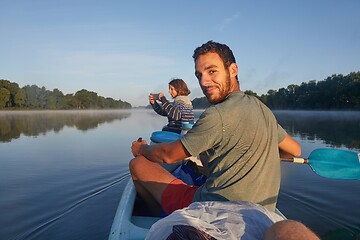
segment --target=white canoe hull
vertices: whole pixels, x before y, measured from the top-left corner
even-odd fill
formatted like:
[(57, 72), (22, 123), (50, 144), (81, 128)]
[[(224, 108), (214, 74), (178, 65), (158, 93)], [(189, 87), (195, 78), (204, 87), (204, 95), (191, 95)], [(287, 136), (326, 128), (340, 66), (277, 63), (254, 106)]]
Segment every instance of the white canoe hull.
[(151, 217), (132, 216), (132, 213), (135, 201), (136, 195), (136, 190), (133, 183), (132, 179), (130, 178), (124, 190), (123, 194), (117, 209), (114, 220), (112, 225), (110, 234), (108, 240), (126, 240), (145, 239), (150, 227), (161, 218)]
[[(144, 240), (149, 230), (154, 223), (161, 218), (155, 217), (132, 216), (132, 214), (136, 196), (136, 191), (135, 187), (131, 178), (130, 178), (125, 188), (121, 199), (116, 212), (114, 220), (112, 225), (110, 234), (108, 240)], [(285, 218), (285, 217), (277, 208), (275, 212)]]

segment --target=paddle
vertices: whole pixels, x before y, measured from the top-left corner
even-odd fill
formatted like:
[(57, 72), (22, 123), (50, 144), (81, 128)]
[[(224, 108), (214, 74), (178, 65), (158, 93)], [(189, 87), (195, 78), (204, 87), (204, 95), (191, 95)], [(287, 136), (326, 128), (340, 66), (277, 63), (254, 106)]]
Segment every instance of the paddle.
[(307, 164), (312, 168), (314, 172), (321, 176), (328, 178), (341, 179), (360, 179), (360, 154), (354, 151), (338, 149), (323, 148), (313, 150), (307, 159), (305, 158), (281, 159), (283, 161), (298, 163), (303, 163)]

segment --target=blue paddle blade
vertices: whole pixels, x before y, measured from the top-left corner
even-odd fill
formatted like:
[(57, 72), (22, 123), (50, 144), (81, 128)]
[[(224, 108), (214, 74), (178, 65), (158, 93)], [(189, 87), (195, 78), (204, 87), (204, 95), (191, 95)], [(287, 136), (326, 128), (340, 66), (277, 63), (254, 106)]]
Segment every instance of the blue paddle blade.
[(310, 155), (308, 159), (308, 163), (313, 170), (319, 175), (324, 177), (338, 179), (360, 179), (360, 154), (354, 151), (345, 150), (339, 149), (321, 148), (313, 151)]

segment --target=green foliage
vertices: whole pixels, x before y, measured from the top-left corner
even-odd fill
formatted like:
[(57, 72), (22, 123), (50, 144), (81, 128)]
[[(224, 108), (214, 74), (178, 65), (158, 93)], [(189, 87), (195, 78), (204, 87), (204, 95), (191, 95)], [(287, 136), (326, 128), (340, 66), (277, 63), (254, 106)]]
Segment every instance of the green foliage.
[(83, 89), (73, 94), (64, 95), (59, 89), (55, 89), (52, 91), (48, 90), (44, 87), (40, 88), (35, 85), (27, 85), (22, 88), (21, 89), (17, 83), (13, 83), (7, 80), (0, 79), (0, 109), (111, 109), (128, 109), (132, 108), (131, 104), (127, 102), (110, 98), (105, 98), (93, 92)]
[(315, 110), (323, 109), (324, 110), (332, 109), (337, 110), (341, 109), (352, 110), (360, 110), (360, 72), (353, 72), (346, 76), (341, 74), (337, 75), (335, 74), (321, 81), (312, 80), (307, 83), (303, 82), (300, 86), (296, 85), (289, 85), (286, 89), (282, 88), (277, 91), (269, 91), (267, 95), (259, 97), (260, 99), (272, 109), (292, 109)]
[(8, 106), (10, 102), (10, 91), (8, 89), (4, 88), (0, 88), (0, 109), (2, 109)]
[(211, 105), (209, 101), (205, 98), (207, 97), (204, 97), (200, 98), (195, 98), (192, 102), (193, 108), (196, 109), (205, 109)]
[(258, 94), (250, 90), (247, 90), (243, 92), (246, 94), (251, 96), (260, 97), (257, 95)]
[(85, 90), (86, 89), (83, 89), (75, 93), (75, 97), (77, 100), (78, 108), (81, 109), (92, 109), (96, 108), (97, 104), (96, 104), (98, 96), (97, 93)]
[[(259, 98), (263, 102), (271, 109), (308, 110), (360, 110), (360, 72), (353, 72), (345, 76), (341, 74), (335, 75), (337, 74), (332, 75), (321, 81), (311, 80), (306, 83), (304, 81), (300, 86), (293, 84), (290, 85), (286, 88), (281, 88), (277, 90), (270, 89), (266, 94), (259, 96), (252, 91), (248, 90), (245, 93)], [(194, 99), (193, 104), (194, 108), (204, 108), (205, 104), (202, 103), (207, 99), (204, 97), (202, 98)]]
[(22, 108), (25, 104), (25, 100), (26, 96), (25, 91), (24, 89), (20, 89), (15, 93), (14, 98), (14, 106), (17, 107)]

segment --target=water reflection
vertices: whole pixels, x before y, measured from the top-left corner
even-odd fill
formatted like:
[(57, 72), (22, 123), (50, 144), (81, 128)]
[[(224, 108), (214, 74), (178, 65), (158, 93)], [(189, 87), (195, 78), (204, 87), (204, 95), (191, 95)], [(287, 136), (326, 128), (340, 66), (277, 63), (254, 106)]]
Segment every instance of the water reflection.
[(322, 140), (326, 144), (332, 147), (339, 147), (337, 148), (345, 147), (351, 149), (360, 150), (360, 112), (330, 111), (274, 111), (275, 114), (279, 123), (283, 126), (290, 135), (298, 136), (302, 139), (310, 141)]
[(40, 135), (44, 135), (48, 132), (52, 131), (56, 133), (60, 131), (65, 127), (74, 127), (79, 130), (86, 131), (97, 128), (100, 124), (112, 122), (116, 120), (121, 120), (127, 118), (131, 115), (131, 111), (127, 110), (96, 110), (74, 111), (69, 110), (67, 111), (16, 111), (10, 112), (8, 111), (0, 112), (0, 142), (9, 142), (20, 137), (22, 134), (26, 136), (31, 136), (35, 137)]
[[(131, 114), (131, 110), (118, 110), (112, 111), (106, 110), (71, 111), (0, 111), (0, 142), (10, 142), (11, 140), (19, 138), (22, 134), (26, 136), (35, 136), (44, 135), (51, 130), (56, 133), (60, 131), (65, 127), (74, 127), (79, 130), (84, 131), (97, 128), (100, 124), (107, 123), (128, 118)], [(360, 144), (360, 112), (342, 112), (336, 111), (332, 112), (326, 111), (274, 111), (279, 122), (286, 130), (290, 135), (299, 136), (303, 139), (310, 141), (322, 140), (326, 144), (333, 147), (344, 147), (359, 150)], [(150, 110), (147, 114), (153, 114)], [(196, 112), (198, 116), (201, 112)]]

